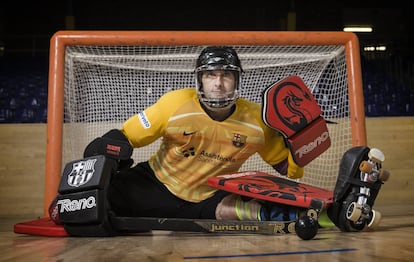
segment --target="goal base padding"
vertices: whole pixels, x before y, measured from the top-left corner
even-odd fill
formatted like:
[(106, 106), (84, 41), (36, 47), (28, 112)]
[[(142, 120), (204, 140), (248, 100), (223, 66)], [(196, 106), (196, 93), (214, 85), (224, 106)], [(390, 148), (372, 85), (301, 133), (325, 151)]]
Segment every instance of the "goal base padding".
[(69, 236), (65, 229), (64, 229), (63, 225), (58, 225), (52, 220), (48, 217), (43, 217), (45, 218), (40, 218), (35, 220), (24, 222), (18, 223), (14, 225), (14, 232), (20, 234), (25, 234), (43, 236), (49, 236), (62, 237)]

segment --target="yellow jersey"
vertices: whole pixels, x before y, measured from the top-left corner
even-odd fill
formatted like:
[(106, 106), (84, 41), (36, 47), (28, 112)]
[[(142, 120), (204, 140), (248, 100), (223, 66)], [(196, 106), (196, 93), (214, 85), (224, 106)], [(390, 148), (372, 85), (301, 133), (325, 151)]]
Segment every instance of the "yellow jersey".
[(289, 155), (290, 151), (286, 146), (283, 138), (280, 133), (266, 126), (261, 119), (261, 105), (239, 98), (236, 103), (235, 111), (224, 121), (216, 121), (210, 118), (201, 106), (194, 88), (186, 88), (166, 93), (155, 103), (143, 111), (129, 118), (123, 125), (121, 129), (134, 148), (145, 146), (162, 137), (160, 148), (149, 158), (149, 163), (158, 179), (176, 196), (185, 200), (193, 202), (199, 202), (213, 195), (218, 190), (207, 185), (207, 178), (237, 171), (252, 154), (258, 153), (269, 165), (274, 165), (288, 158), (289, 160), (288, 177), (302, 177), (304, 168), (297, 166)]

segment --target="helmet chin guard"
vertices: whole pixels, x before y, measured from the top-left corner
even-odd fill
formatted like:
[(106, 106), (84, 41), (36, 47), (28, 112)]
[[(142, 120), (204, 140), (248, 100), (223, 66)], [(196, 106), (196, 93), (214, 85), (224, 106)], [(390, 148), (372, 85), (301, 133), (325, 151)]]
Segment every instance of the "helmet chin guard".
[[(242, 69), (240, 61), (236, 52), (233, 48), (225, 46), (210, 46), (202, 50), (197, 60), (195, 72), (196, 88), (198, 97), (201, 103), (209, 109), (213, 111), (231, 107), (238, 99), (240, 92), (241, 77)], [(236, 80), (234, 92), (231, 92), (227, 98), (207, 98), (204, 93), (201, 78), (204, 71), (221, 70), (232, 71)]]
[(230, 108), (237, 100), (239, 96), (238, 94), (238, 90), (234, 90), (232, 97), (220, 98), (207, 98), (204, 96), (204, 92), (198, 88), (197, 90), (197, 94), (201, 103), (207, 107), (209, 109), (213, 111), (226, 108)]

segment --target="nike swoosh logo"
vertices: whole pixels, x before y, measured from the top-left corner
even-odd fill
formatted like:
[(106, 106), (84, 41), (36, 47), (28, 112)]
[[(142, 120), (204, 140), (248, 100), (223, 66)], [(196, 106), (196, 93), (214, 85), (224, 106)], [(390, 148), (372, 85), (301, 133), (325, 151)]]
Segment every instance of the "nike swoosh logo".
[(187, 136), (195, 134), (197, 131), (189, 132), (184, 131), (183, 134), (183, 136)]

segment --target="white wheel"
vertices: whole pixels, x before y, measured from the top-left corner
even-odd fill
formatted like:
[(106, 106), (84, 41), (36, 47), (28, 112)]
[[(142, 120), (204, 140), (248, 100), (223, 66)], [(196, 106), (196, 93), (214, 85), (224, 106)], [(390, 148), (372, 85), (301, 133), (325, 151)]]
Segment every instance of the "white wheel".
[(355, 202), (352, 202), (349, 206), (347, 210), (347, 211), (346, 215), (348, 220), (350, 220), (354, 222), (358, 221), (361, 216), (362, 212), (362, 206)]
[(378, 163), (382, 163), (385, 159), (385, 157), (382, 151), (376, 148), (372, 148), (368, 153), (368, 157), (372, 160)]
[(378, 227), (380, 222), (382, 218), (382, 214), (379, 212), (374, 210), (373, 209), (371, 213), (372, 215), (371, 221), (368, 224), (368, 228), (373, 229), (377, 228)]

